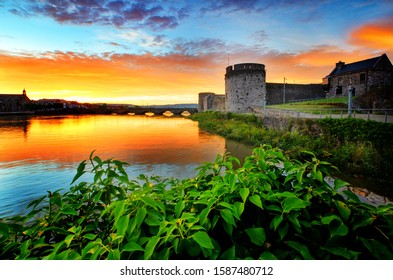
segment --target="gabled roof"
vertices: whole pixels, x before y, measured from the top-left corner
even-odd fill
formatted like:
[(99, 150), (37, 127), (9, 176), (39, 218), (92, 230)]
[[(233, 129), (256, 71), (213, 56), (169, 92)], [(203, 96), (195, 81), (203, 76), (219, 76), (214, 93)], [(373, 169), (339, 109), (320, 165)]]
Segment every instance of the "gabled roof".
[(390, 62), (386, 54), (383, 54), (383, 55), (376, 57), (356, 62), (348, 64), (337, 65), (335, 69), (326, 77), (329, 77), (335, 75), (339, 75), (351, 72), (355, 72), (362, 71), (375, 68), (379, 62), (383, 59), (387, 59)]

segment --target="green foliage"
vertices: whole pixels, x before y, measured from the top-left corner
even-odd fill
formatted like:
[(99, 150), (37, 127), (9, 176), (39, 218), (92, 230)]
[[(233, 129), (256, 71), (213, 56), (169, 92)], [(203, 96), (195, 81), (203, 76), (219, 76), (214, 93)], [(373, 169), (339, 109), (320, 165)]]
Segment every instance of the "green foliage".
[(325, 119), (317, 120), (322, 129), (326, 144), (330, 146), (332, 156), (331, 161), (342, 170), (348, 171), (352, 174), (361, 175), (392, 183), (391, 171), (393, 167), (393, 124), (389, 123), (383, 123), (349, 118), (341, 119)]
[(183, 180), (141, 176), (131, 181), (124, 170), (125, 163), (115, 160), (102, 160), (91, 153), (89, 166), (83, 161), (79, 166), (73, 182), (80, 180), (85, 172), (92, 172), (94, 176), (93, 182), (81, 182), (73, 186), (65, 193), (55, 192), (31, 202), (30, 214), (0, 220), (0, 259), (221, 259), (393, 259), (393, 204), (376, 207), (359, 202), (355, 195), (345, 188), (347, 183), (337, 179), (330, 186), (326, 179), (334, 168), (327, 162), (318, 160), (313, 153), (305, 152), (303, 161), (291, 160), (280, 150), (264, 146), (255, 149), (240, 168), (234, 169), (234, 162), (238, 163), (237, 159), (226, 155), (218, 156), (215, 161), (199, 167), (197, 177)]
[(257, 147), (264, 144), (268, 144), (281, 149), (291, 158), (302, 159), (303, 155), (300, 151), (305, 150), (314, 152), (319, 158), (327, 160), (338, 167), (340, 171), (347, 175), (356, 175), (365, 176), (376, 181), (382, 182), (388, 185), (392, 185), (393, 181), (391, 174), (393, 167), (393, 124), (349, 118), (339, 119), (332, 119), (328, 118), (313, 120), (290, 119), (287, 129), (276, 130), (264, 128), (262, 121), (252, 115), (242, 115), (230, 113), (210, 112), (203, 112), (191, 116), (191, 119), (198, 121), (201, 128), (210, 132)]

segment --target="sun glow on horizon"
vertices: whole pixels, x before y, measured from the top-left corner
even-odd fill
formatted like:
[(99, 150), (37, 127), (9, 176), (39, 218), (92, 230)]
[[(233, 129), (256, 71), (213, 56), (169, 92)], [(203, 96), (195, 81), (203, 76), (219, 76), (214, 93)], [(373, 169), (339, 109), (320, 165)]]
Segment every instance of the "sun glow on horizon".
[[(135, 2), (102, 0), (94, 2), (88, 9), (78, 1), (34, 1), (23, 0), (2, 2), (0, 9), (4, 15), (0, 19), (0, 33), (0, 93), (19, 94), (24, 87), (30, 99), (62, 99), (73, 101), (95, 103), (124, 103), (137, 105), (179, 103), (196, 103), (200, 92), (225, 93), (224, 82), (225, 69), (229, 64), (248, 63), (260, 63), (266, 66), (266, 81), (281, 83), (284, 76), (291, 82), (304, 84), (319, 83), (334, 68), (336, 61), (354, 62), (386, 53), (391, 60), (393, 56), (393, 6), (388, 2), (381, 1), (372, 5), (360, 5), (355, 1), (344, 1), (346, 3), (310, 1), (308, 10), (297, 3), (283, 6), (281, 2), (251, 1), (247, 6), (241, 1), (229, 1), (224, 5), (215, 4), (210, 1), (176, 1), (168, 3), (160, 1)], [(284, 14), (279, 21), (273, 19)], [(347, 18), (348, 10), (352, 16)]]

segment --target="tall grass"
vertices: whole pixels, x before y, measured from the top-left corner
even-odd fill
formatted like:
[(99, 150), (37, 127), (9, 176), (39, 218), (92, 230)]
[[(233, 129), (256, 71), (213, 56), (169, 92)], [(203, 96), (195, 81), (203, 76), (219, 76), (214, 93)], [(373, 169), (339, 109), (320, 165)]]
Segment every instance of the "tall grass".
[(301, 159), (303, 150), (311, 151), (324, 160), (329, 160), (344, 173), (350, 175), (362, 176), (392, 185), (393, 181), (391, 173), (393, 169), (393, 124), (388, 124), (356, 119), (332, 119), (308, 120), (292, 119), (286, 129), (274, 129), (265, 127), (262, 120), (252, 115), (238, 115), (230, 113), (210, 112), (205, 112), (190, 116), (193, 120), (198, 121), (201, 128), (210, 132), (257, 147), (264, 144), (268, 144), (281, 149), (290, 157)]

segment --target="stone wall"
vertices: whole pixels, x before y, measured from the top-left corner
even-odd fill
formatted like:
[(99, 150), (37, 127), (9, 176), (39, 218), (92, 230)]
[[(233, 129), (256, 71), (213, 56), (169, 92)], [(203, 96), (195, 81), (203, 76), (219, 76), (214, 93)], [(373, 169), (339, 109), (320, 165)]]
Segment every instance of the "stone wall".
[(215, 93), (209, 92), (201, 92), (203, 93), (199, 93), (198, 112), (209, 111), (209, 110), (216, 111), (225, 111), (225, 95), (216, 95)]
[(212, 100), (207, 100), (207, 97), (212, 96), (214, 97), (215, 95), (215, 93), (211, 92), (200, 92), (198, 96), (198, 112), (202, 112), (208, 110), (212, 107)]
[(327, 97), (333, 97), (348, 96), (349, 88), (350, 84), (354, 92), (353, 96), (358, 96), (363, 95), (369, 92), (374, 89), (391, 86), (393, 82), (393, 74), (392, 72), (373, 70), (369, 70), (369, 71), (350, 73), (343, 75), (335, 76), (330, 79), (329, 90)]
[(263, 107), (263, 101), (266, 91), (265, 76), (266, 76), (264, 64), (248, 63), (243, 64), (237, 64), (233, 66), (229, 66), (226, 68), (225, 81), (225, 91), (226, 101), (225, 105), (226, 111), (230, 112), (241, 113), (254, 112), (254, 107)]
[[(322, 84), (285, 84), (285, 103), (288, 103), (292, 101), (312, 99), (325, 98), (326, 96), (325, 92), (324, 92)], [(271, 105), (272, 104), (282, 104), (284, 101), (284, 83), (266, 83), (267, 104)]]

